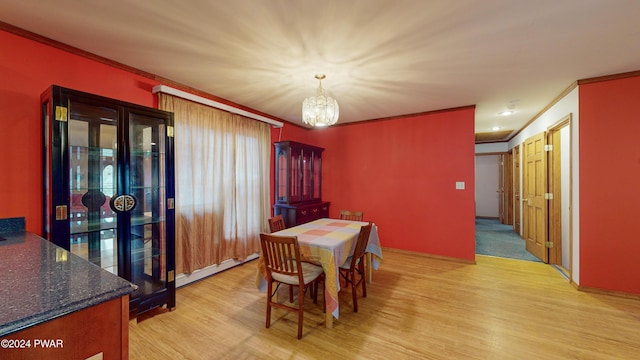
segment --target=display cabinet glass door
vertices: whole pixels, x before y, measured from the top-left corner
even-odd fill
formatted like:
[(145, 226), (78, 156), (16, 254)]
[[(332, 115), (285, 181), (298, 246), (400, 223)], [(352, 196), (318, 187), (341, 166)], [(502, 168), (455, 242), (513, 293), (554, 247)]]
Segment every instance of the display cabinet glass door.
[(276, 198), (277, 202), (282, 203), (289, 203), (289, 194), (290, 184), (289, 186), (290, 176), (289, 165), (287, 161), (288, 158), (287, 153), (287, 149), (279, 148), (276, 154), (276, 164), (277, 166), (275, 175), (277, 184), (276, 192), (277, 194)]
[(117, 232), (118, 218), (109, 205), (111, 197), (115, 194), (117, 187), (117, 142), (118, 110), (80, 103), (70, 102), (70, 115), (68, 123), (69, 185), (70, 210), (69, 208), (70, 251), (113, 273), (118, 274)]
[(321, 158), (317, 152), (313, 152), (311, 157), (312, 159), (313, 186), (313, 193), (312, 200), (321, 201)]
[(166, 132), (166, 126), (158, 119), (139, 114), (131, 113), (129, 127), (129, 192), (136, 201), (135, 207), (130, 211), (131, 221), (130, 248), (131, 258), (131, 281), (140, 287), (132, 296), (150, 294), (166, 287), (166, 225), (166, 182), (165, 156)]
[(308, 201), (312, 199), (313, 182), (312, 179), (312, 152), (302, 150), (302, 177), (303, 201)]
[(302, 154), (301, 149), (293, 148), (293, 146), (290, 150), (290, 189), (290, 194), (289, 203), (295, 203), (303, 201), (302, 177), (303, 173), (301, 166)]

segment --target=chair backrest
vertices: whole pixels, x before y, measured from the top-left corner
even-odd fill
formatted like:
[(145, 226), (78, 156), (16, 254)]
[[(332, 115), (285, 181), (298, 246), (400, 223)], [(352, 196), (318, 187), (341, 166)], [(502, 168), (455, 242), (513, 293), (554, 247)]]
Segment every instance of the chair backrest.
[(363, 221), (363, 212), (359, 211), (355, 211), (341, 210), (340, 213), (339, 218), (343, 220), (359, 221)]
[(359, 234), (357, 240), (355, 248), (353, 254), (351, 264), (351, 268), (355, 267), (359, 259), (361, 259), (365, 254), (369, 239), (370, 234), (372, 229), (372, 223), (367, 224), (369, 225), (362, 226)]
[(263, 260), (270, 278), (273, 272), (285, 275), (293, 276), (297, 276), (302, 283), (302, 271), (301, 262), (295, 260), (300, 258), (300, 253), (298, 241), (296, 236), (280, 236), (262, 233), (260, 235)]
[(268, 220), (271, 234), (272, 233), (278, 231), (283, 230), (286, 228), (283, 217), (280, 214), (273, 217)]

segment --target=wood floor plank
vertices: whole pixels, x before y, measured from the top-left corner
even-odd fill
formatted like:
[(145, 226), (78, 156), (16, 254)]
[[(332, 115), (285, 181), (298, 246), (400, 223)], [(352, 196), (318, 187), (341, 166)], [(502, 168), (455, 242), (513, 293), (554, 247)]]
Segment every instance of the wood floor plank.
[(302, 340), (296, 340), (296, 314), (273, 308), (271, 328), (265, 329), (266, 295), (255, 288), (256, 262), (251, 262), (177, 290), (177, 307), (173, 312), (160, 311), (141, 321), (130, 321), (130, 359), (449, 359), (638, 359), (640, 355), (640, 300), (578, 291), (553, 268), (545, 264), (477, 255), (475, 265), (430, 258), (416, 254), (387, 250), (365, 298), (359, 297), (359, 313), (352, 313), (350, 289), (343, 289), (340, 294), (341, 312), (332, 329), (325, 329), (321, 303), (313, 304), (307, 297)]

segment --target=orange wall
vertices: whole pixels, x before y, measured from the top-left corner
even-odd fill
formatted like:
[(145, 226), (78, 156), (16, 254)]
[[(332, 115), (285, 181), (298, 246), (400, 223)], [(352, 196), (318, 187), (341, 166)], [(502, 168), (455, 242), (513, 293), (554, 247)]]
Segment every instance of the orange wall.
[[(331, 202), (330, 215), (337, 218), (340, 209), (359, 210), (364, 211), (365, 220), (374, 221), (378, 226), (382, 244), (387, 247), (475, 261), (474, 174), (474, 107), (440, 112), (418, 116), (376, 121), (309, 131), (306, 142), (326, 148), (323, 154), (323, 200)], [(455, 181), (465, 181), (467, 190), (455, 190)], [(291, 137), (283, 136), (282, 140), (305, 141), (294, 132)]]
[(580, 228), (580, 286), (589, 287), (640, 294), (640, 234), (638, 230), (640, 195), (640, 106), (640, 76), (622, 79), (579, 85), (579, 140), (580, 166), (579, 170)]
[(157, 106), (157, 101), (151, 90), (157, 83), (152, 80), (41, 44), (0, 30), (0, 144), (0, 218), (25, 216), (27, 230), (38, 234), (42, 234), (42, 129), (40, 115), (40, 94), (53, 84), (76, 89), (147, 106)]

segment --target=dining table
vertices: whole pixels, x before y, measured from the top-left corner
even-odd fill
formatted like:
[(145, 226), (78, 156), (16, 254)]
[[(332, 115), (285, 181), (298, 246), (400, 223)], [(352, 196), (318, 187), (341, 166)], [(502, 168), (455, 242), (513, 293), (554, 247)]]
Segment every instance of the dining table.
[[(328, 329), (333, 327), (333, 318), (339, 319), (339, 303), (338, 294), (340, 290), (340, 267), (353, 253), (361, 227), (368, 224), (368, 222), (344, 220), (329, 218), (323, 218), (288, 228), (271, 234), (281, 236), (297, 236), (302, 260), (321, 265), (325, 274), (325, 325)], [(377, 226), (373, 223), (366, 250), (367, 256), (366, 264), (368, 277), (367, 282), (371, 282), (371, 268), (377, 270), (382, 259), (382, 251)], [(262, 291), (266, 291), (266, 269), (261, 253), (258, 263), (257, 287)]]

